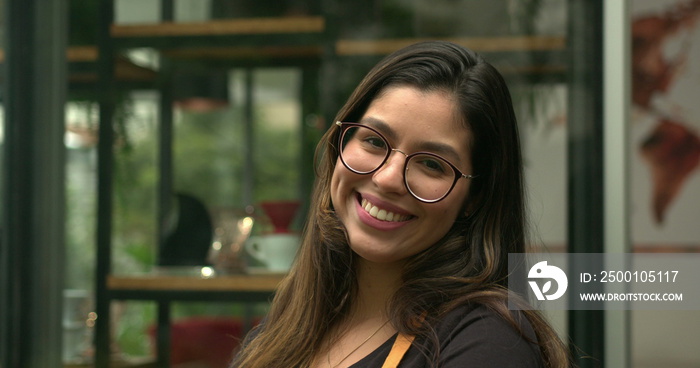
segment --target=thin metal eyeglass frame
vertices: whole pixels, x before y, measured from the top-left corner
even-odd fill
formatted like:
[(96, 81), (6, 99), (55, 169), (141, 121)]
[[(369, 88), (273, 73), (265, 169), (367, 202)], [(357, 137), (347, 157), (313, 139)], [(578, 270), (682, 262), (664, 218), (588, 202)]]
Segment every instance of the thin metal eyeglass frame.
[[(408, 154), (398, 149), (393, 148), (385, 137), (380, 132), (373, 128), (360, 123), (342, 122), (338, 121), (335, 124), (339, 127), (340, 131), (338, 137), (338, 153), (341, 161), (346, 168), (352, 172), (361, 175), (368, 175), (373, 173), (380, 169), (385, 164), (392, 152), (396, 151), (405, 155), (403, 178), (404, 185), (410, 194), (418, 200), (425, 203), (435, 203), (440, 201), (447, 197), (454, 188), (459, 179), (473, 179), (477, 175), (467, 175), (463, 173), (453, 164), (448, 160), (439, 155), (434, 153), (421, 151)], [(436, 199), (428, 200), (420, 197), (413, 192), (408, 184), (406, 173), (408, 169), (408, 163), (411, 158), (418, 155), (427, 155), (435, 157), (442, 160), (448, 164), (453, 170), (455, 177), (449, 189), (444, 195)], [(381, 163), (373, 170), (366, 172), (358, 171), (352, 168), (346, 163), (342, 153), (343, 147), (343, 139), (346, 132), (350, 127), (362, 127), (370, 130), (377, 134), (387, 146), (387, 152)]]

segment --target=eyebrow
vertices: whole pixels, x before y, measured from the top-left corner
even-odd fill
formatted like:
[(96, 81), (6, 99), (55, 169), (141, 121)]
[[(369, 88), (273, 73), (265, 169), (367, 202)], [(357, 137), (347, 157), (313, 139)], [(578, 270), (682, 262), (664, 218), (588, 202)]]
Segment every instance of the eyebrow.
[[(450, 162), (457, 164), (462, 162), (462, 161), (457, 151), (450, 145), (438, 142), (430, 141), (421, 141), (418, 146), (418, 151), (425, 151), (449, 158)], [(365, 125), (369, 126), (378, 130), (390, 140), (396, 141), (397, 137), (397, 133), (389, 125), (383, 121), (372, 117), (364, 117), (360, 122)]]
[(397, 136), (396, 132), (386, 123), (384, 121), (374, 118), (370, 117), (366, 117), (361, 119), (360, 123), (369, 126), (378, 130), (384, 135), (388, 138), (392, 140), (396, 140)]

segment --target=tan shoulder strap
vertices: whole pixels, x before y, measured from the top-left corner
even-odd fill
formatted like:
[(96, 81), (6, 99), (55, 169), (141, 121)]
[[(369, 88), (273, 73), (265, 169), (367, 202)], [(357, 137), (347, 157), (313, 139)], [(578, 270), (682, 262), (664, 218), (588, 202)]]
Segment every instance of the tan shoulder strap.
[[(396, 368), (399, 364), (403, 358), (405, 354), (410, 347), (415, 338), (415, 335), (407, 335), (399, 333), (395, 341), (389, 354), (382, 367), (383, 368)], [(423, 312), (418, 318), (414, 320), (414, 324), (420, 326), (424, 321), (427, 315), (427, 312)]]
[(382, 367), (383, 368), (396, 368), (411, 345), (415, 337), (416, 336), (408, 336), (403, 334), (399, 334), (396, 339), (389, 354)]

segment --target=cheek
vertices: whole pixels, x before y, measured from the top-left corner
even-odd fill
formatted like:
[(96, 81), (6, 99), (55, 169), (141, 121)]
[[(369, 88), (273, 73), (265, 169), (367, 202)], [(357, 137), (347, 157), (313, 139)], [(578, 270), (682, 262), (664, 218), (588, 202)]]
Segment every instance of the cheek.
[(341, 163), (339, 159), (338, 159), (331, 178), (330, 188), (331, 200), (333, 206), (341, 205), (340, 201), (341, 201), (340, 195), (342, 191), (343, 176), (344, 172), (344, 168)]
[(436, 210), (433, 214), (436, 219), (437, 224), (436, 226), (449, 229), (452, 225), (468, 207), (467, 191), (469, 186), (467, 185), (462, 188), (454, 188), (459, 190), (452, 193), (453, 194), (458, 194), (453, 199), (451, 195), (440, 203), (442, 207)]
[(469, 194), (471, 186), (468, 180), (472, 179), (468, 179), (463, 181), (462, 186), (455, 188), (455, 191), (460, 194), (457, 196), (456, 203), (460, 204), (457, 209), (456, 213), (458, 218), (462, 213), (465, 213), (470, 206), (470, 198)]
[(436, 224), (436, 228), (440, 228), (446, 232), (454, 223), (459, 215), (459, 210), (453, 206), (444, 209), (438, 213), (434, 216)]

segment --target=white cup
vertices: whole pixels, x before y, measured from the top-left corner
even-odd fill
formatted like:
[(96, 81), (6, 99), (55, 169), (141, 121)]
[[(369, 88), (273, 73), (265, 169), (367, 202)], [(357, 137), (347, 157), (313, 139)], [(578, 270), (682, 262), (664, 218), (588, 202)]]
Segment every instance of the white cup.
[(296, 234), (280, 234), (272, 234), (250, 237), (247, 241), (245, 247), (247, 253), (256, 260), (264, 264), (267, 271), (274, 272), (287, 272), (290, 268), (296, 255), (299, 244), (299, 236)]

